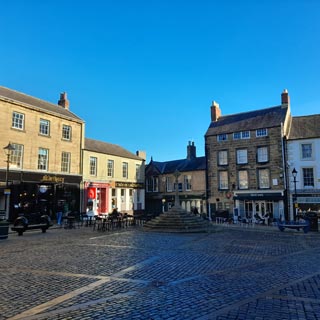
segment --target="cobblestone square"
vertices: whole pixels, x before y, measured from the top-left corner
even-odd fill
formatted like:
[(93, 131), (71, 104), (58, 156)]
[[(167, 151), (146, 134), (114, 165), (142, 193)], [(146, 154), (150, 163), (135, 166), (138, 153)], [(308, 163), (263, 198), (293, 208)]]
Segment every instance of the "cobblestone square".
[(43, 234), (39, 231), (28, 231), (21, 237), (11, 233), (8, 239), (0, 242), (1, 257), (0, 261), (1, 279), (0, 320), (17, 319), (200, 319), (320, 319), (320, 234), (312, 232), (306, 234), (296, 231), (280, 232), (276, 227), (254, 228), (216, 226), (211, 233), (183, 233), (147, 232), (137, 227), (108, 232), (98, 232), (86, 227), (71, 230), (52, 228)]

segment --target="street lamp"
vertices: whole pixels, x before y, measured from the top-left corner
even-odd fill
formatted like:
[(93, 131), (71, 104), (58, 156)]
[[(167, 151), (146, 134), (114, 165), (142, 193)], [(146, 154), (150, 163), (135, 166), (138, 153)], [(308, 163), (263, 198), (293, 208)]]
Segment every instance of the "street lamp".
[(297, 174), (297, 170), (294, 168), (292, 171), (293, 180), (294, 184), (294, 188), (293, 203), (293, 216), (295, 222), (296, 216), (296, 185), (297, 181), (296, 180)]
[(162, 211), (164, 214), (165, 210), (165, 204), (166, 200), (164, 197), (162, 200)]
[(15, 150), (15, 147), (9, 142), (7, 146), (3, 148), (5, 150), (7, 158), (6, 163), (7, 161), (6, 176), (6, 182), (5, 199), (5, 208), (6, 216), (8, 217), (7, 211), (8, 207), (8, 197), (10, 193), (10, 190), (8, 190), (9, 180), (8, 182), (9, 175), (9, 171), (10, 157), (12, 153), (13, 150)]

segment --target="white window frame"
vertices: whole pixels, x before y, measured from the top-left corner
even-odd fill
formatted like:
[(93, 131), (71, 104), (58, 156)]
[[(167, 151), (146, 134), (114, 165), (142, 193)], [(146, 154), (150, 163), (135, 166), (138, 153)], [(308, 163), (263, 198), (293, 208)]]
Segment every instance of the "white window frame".
[(141, 165), (140, 164), (136, 164), (136, 180), (139, 180), (141, 177)]
[(62, 127), (62, 139), (65, 140), (70, 141), (71, 139), (72, 131), (72, 127), (69, 125), (63, 124)]
[(114, 177), (114, 160), (110, 159), (108, 159), (107, 164), (107, 176), (110, 177)]
[[(309, 143), (311, 142), (307, 143), (302, 143), (300, 144), (301, 160), (307, 161), (309, 160), (313, 160), (314, 156), (313, 158), (313, 143)], [(309, 150), (305, 149), (304, 151), (304, 147), (307, 147), (305, 146), (310, 146)], [(310, 152), (310, 155), (306, 154), (306, 153)]]
[(191, 179), (191, 175), (184, 175), (184, 186), (186, 191), (191, 191), (192, 189)]
[(70, 173), (71, 155), (71, 154), (72, 153), (63, 151), (61, 154), (61, 172), (68, 173)]
[(269, 189), (271, 184), (270, 183), (270, 173), (269, 169), (258, 169), (258, 179), (259, 189)]
[(228, 151), (226, 150), (222, 150), (218, 152), (218, 165), (228, 165)]
[(158, 192), (158, 179), (160, 179), (156, 176), (151, 176), (153, 177), (148, 177), (147, 180), (147, 192)]
[(24, 130), (25, 115), (22, 113), (21, 113), (14, 111), (12, 114), (12, 128), (20, 130)]
[(226, 190), (230, 187), (228, 187), (229, 183), (228, 171), (219, 171), (219, 189), (222, 190)]
[(48, 166), (49, 150), (45, 148), (39, 148), (38, 151), (38, 170), (48, 171)]
[(248, 139), (250, 139), (250, 131), (248, 130), (244, 131), (238, 132), (233, 133), (233, 140)]
[(24, 145), (13, 143), (12, 144), (13, 148), (14, 146), (14, 150), (11, 151), (10, 160), (10, 167), (13, 168), (17, 168), (22, 169), (23, 167), (23, 159), (24, 149)]
[(89, 174), (92, 176), (97, 176), (97, 157), (90, 156), (89, 163)]
[(269, 157), (268, 148), (267, 146), (260, 146), (262, 147), (257, 147), (257, 162), (260, 163), (264, 163), (269, 161)]
[(246, 149), (238, 149), (237, 148), (236, 153), (237, 164), (247, 164), (248, 162), (248, 150)]
[(168, 192), (172, 192), (173, 190), (173, 180), (171, 176), (166, 176), (166, 183), (165, 181), (166, 185), (166, 191)]
[(238, 183), (239, 189), (248, 189), (249, 187), (248, 171), (246, 170), (239, 170), (238, 173)]
[(122, 162), (122, 178), (128, 179), (128, 162)]
[(267, 128), (259, 128), (261, 129), (257, 129), (256, 132), (256, 137), (263, 137), (268, 136), (268, 132)]
[(39, 126), (39, 133), (40, 135), (49, 136), (50, 134), (50, 121), (45, 119), (40, 119)]
[[(315, 184), (314, 168), (312, 167), (304, 167), (302, 168), (302, 172), (303, 184), (304, 188), (314, 188)], [(310, 173), (312, 174), (309, 174)]]
[(217, 135), (217, 141), (221, 142), (222, 141), (227, 141), (228, 139), (228, 138), (226, 133), (222, 134)]

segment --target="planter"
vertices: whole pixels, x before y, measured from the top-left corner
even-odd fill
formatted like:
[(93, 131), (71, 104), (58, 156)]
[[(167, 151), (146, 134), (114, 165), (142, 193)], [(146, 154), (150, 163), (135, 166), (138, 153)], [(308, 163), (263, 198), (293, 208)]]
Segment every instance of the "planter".
[(0, 240), (2, 239), (6, 239), (8, 238), (9, 226), (9, 222), (5, 221), (0, 221)]

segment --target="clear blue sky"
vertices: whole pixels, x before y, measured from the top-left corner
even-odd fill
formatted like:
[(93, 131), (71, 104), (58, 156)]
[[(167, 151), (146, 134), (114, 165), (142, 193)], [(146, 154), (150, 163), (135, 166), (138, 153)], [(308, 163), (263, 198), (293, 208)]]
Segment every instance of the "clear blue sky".
[(213, 100), (218, 102), (224, 115), (279, 105), (281, 92), (287, 88), (291, 99), (291, 111), (294, 116), (320, 113), (320, 0), (314, 0), (224, 1), (186, 0), (104, 0), (97, 1), (37, 0), (2, 0), (0, 10), (1, 49), (0, 54), (0, 85), (31, 95), (56, 104), (61, 92), (67, 92), (70, 103), (70, 110), (86, 121), (86, 137), (117, 144), (133, 152), (143, 150), (147, 152), (147, 160), (163, 161), (185, 158), (188, 140), (194, 141), (198, 156), (204, 155), (204, 135), (210, 123), (210, 107)]

